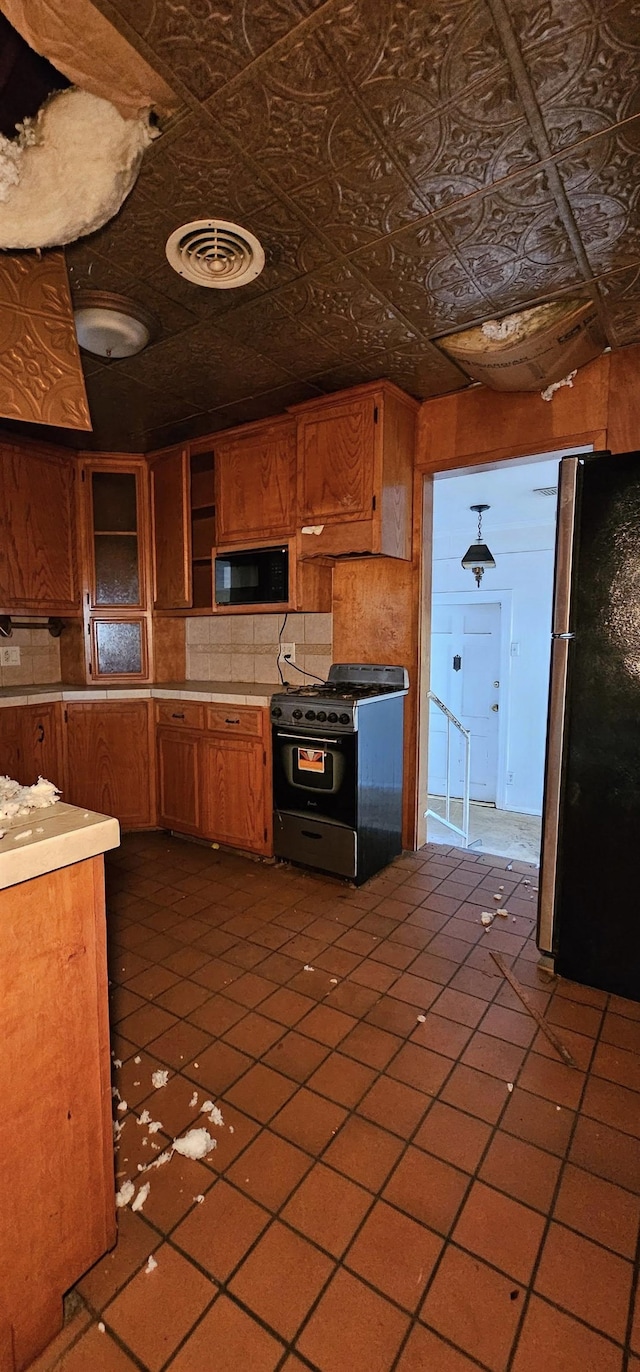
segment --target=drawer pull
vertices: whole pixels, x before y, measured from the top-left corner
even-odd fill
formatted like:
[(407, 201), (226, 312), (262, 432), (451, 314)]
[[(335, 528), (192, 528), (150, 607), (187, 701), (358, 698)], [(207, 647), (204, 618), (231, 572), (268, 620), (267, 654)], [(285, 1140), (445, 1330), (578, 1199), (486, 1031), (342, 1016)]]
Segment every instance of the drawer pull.
[(175, 719), (184, 719), (185, 717), (184, 712), (180, 713), (176, 712), (173, 712), (171, 717)]
[(240, 718), (229, 718), (225, 718), (225, 724), (236, 725), (240, 723)]
[(315, 833), (311, 831), (302, 830), (301, 832), (304, 837), (315, 840), (320, 841), (322, 837), (322, 835)]

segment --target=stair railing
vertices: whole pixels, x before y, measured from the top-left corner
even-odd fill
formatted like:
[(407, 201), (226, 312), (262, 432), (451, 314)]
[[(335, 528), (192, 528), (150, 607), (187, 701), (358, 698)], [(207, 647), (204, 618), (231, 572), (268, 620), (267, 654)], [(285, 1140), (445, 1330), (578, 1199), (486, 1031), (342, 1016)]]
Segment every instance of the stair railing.
[[(446, 718), (447, 725), (446, 742), (446, 780), (445, 813), (444, 817), (429, 807), (425, 812), (425, 817), (437, 820), (463, 839), (465, 848), (469, 846), (470, 819), (471, 733), (433, 691), (427, 691), (428, 700), (438, 708)], [(462, 828), (451, 820), (451, 732), (452, 726), (459, 731), (464, 741), (465, 753), (463, 794), (462, 801)]]

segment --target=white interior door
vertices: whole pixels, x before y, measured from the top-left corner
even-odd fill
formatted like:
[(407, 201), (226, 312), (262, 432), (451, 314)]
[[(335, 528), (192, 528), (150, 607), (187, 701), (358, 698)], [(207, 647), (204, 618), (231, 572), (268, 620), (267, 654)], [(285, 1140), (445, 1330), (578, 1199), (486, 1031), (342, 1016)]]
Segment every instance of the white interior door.
[[(432, 614), (431, 647), (431, 689), (471, 733), (471, 799), (496, 803), (497, 771), (501, 604), (469, 602), (464, 604), (434, 604)], [(430, 708), (429, 751), (429, 794), (442, 796), (446, 791), (446, 717), (432, 704)], [(464, 783), (464, 746), (460, 732), (451, 726), (451, 795), (461, 797)]]

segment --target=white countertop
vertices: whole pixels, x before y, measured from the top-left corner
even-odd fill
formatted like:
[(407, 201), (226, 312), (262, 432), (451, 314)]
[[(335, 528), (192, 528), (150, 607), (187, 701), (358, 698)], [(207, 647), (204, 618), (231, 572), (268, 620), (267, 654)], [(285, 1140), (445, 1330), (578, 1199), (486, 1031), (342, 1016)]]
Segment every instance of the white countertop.
[(0, 821), (0, 830), (4, 830), (4, 836), (0, 841), (0, 889), (4, 889), (103, 853), (118, 846), (120, 841), (119, 823), (116, 819), (61, 802), (49, 807), (31, 811), (27, 816)]
[(267, 683), (245, 683), (189, 680), (142, 686), (76, 686), (59, 683), (48, 685), (31, 685), (0, 688), (0, 707), (34, 705), (59, 702), (84, 702), (132, 699), (189, 699), (211, 703), (267, 707), (276, 688)]

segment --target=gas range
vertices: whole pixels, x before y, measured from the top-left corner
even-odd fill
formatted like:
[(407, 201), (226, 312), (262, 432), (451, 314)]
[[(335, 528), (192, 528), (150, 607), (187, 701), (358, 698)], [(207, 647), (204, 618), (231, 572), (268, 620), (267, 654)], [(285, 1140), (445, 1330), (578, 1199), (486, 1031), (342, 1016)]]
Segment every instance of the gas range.
[(272, 696), (274, 816), (274, 850), (277, 857), (362, 882), (392, 860), (402, 849), (403, 711), (409, 676), (403, 667), (362, 664), (332, 664), (327, 682), (277, 692)]
[(402, 667), (361, 664), (332, 664), (326, 683), (287, 688), (271, 697), (271, 716), (274, 726), (313, 731), (325, 729), (328, 725), (335, 732), (355, 732), (358, 727), (358, 709), (380, 698), (406, 694), (408, 687), (408, 672)]

